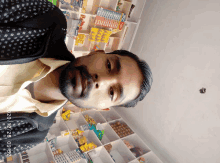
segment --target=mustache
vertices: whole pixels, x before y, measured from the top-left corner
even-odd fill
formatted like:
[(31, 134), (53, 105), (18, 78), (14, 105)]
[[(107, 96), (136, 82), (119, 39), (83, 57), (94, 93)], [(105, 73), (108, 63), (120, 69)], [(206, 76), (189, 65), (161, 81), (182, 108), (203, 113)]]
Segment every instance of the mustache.
[(88, 88), (87, 93), (81, 95), (81, 98), (87, 98), (91, 89), (93, 84), (92, 85), (93, 81), (91, 80), (93, 80), (91, 75), (89, 73), (86, 66), (77, 66), (79, 67), (75, 67), (75, 69), (79, 70), (82, 76), (82, 78), (86, 79), (88, 81), (87, 84), (87, 90)]
[(83, 77), (90, 81), (91, 79), (92, 81), (92, 76), (90, 75), (86, 66), (77, 66), (79, 67), (75, 67), (75, 69), (79, 70)]

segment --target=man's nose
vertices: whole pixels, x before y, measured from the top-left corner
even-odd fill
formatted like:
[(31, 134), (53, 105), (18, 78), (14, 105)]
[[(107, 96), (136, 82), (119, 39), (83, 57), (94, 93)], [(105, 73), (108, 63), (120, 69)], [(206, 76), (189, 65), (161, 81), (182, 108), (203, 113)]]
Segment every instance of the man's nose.
[(116, 78), (113, 77), (108, 75), (103, 75), (103, 74), (101, 75), (95, 74), (92, 76), (94, 85), (96, 89), (100, 88), (103, 87), (101, 88), (108, 86), (117, 82)]

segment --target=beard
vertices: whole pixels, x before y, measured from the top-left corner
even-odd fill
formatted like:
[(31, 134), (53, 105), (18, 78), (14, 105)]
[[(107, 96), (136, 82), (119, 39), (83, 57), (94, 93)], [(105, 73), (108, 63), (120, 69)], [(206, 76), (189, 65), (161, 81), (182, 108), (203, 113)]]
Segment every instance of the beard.
[[(83, 100), (85, 100), (88, 98), (90, 90), (91, 90), (92, 86), (92, 79), (91, 75), (89, 75), (88, 71), (86, 66), (82, 66), (74, 67), (73, 62), (71, 62), (61, 73), (59, 79), (59, 88), (63, 96), (64, 96), (72, 103), (76, 106), (81, 108), (85, 108), (87, 107), (83, 106)], [(80, 97), (75, 95), (74, 92), (74, 88), (76, 85), (76, 77), (74, 76), (74, 72), (77, 71), (82, 71), (83, 73), (83, 77), (86, 78), (89, 84), (87, 86), (87, 92), (81, 96)]]

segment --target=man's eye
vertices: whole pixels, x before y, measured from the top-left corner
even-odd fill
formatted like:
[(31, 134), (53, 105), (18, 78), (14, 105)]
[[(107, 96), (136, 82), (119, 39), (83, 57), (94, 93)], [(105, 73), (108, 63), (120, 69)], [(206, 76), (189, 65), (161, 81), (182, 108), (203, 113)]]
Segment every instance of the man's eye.
[(107, 60), (107, 66), (109, 73), (111, 70), (111, 62), (110, 64), (109, 60)]
[(114, 92), (112, 86), (110, 89), (110, 94), (111, 100), (113, 100)]

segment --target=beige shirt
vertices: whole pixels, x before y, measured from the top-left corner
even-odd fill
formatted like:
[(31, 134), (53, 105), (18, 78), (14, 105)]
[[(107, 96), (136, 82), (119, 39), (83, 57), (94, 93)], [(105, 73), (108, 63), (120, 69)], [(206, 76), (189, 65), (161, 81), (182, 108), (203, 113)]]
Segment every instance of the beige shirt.
[(31, 94), (25, 87), (29, 85), (30, 83), (39, 81), (46, 76), (51, 72), (59, 67), (65, 65), (71, 61), (63, 61), (52, 58), (40, 58), (40, 59), (27, 63), (23, 64), (7, 65), (0, 65), (0, 74), (1, 78), (0, 83), (0, 113), (15, 112), (26, 112), (28, 113), (35, 112), (42, 116), (48, 116), (61, 107), (69, 100), (62, 100), (45, 103), (39, 101), (32, 98)]

